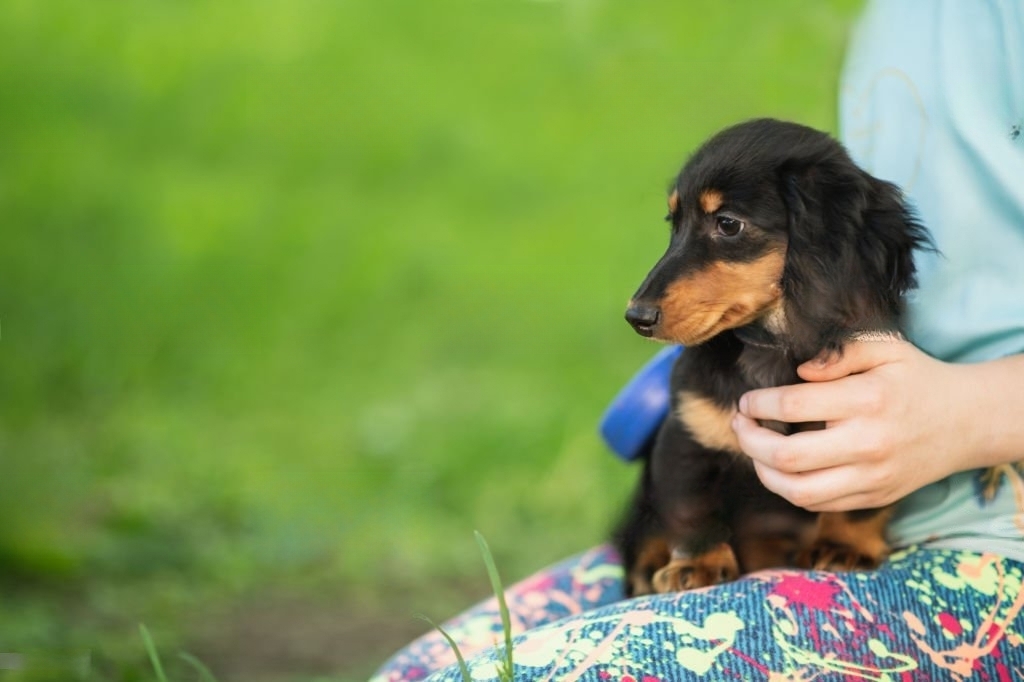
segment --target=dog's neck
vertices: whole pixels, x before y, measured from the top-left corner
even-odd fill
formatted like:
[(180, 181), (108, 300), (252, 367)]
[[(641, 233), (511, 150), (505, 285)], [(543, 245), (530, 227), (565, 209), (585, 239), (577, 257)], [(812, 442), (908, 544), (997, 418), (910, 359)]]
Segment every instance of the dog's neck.
[(896, 339), (903, 338), (898, 324), (883, 324), (875, 322), (858, 329), (852, 329), (836, 324), (829, 333), (802, 342), (789, 334), (770, 331), (765, 325), (758, 321), (732, 330), (732, 334), (743, 346), (737, 357), (737, 364), (743, 376), (753, 387), (762, 388), (802, 382), (795, 371), (799, 365), (826, 351), (837, 351), (850, 341), (858, 339)]
[(745, 347), (752, 348), (769, 349), (777, 351), (785, 352), (787, 348), (786, 344), (775, 334), (771, 332), (760, 323), (756, 322), (744, 326), (733, 329), (734, 335), (743, 343)]
[(732, 330), (734, 336), (742, 343), (743, 348), (737, 359), (738, 366), (746, 381), (752, 386), (758, 388), (771, 387), (801, 382), (795, 370), (802, 362), (810, 358), (814, 353), (808, 354), (808, 349), (804, 347), (785, 330), (776, 330), (763, 319)]
[(795, 383), (799, 381), (796, 371), (797, 364), (785, 344), (770, 336), (741, 334), (737, 333), (736, 337), (743, 343), (743, 348), (737, 359), (737, 365), (746, 383), (755, 388), (764, 388)]

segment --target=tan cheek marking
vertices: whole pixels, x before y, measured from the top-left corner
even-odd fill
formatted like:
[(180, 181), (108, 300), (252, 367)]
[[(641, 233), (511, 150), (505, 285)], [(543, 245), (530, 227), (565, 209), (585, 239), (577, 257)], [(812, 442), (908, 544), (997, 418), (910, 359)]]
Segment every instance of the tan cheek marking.
[(700, 204), (703, 211), (708, 214), (714, 213), (716, 211), (722, 206), (724, 199), (722, 193), (716, 190), (705, 190), (700, 196)]
[(695, 345), (703, 342), (724, 330), (744, 325), (761, 316), (781, 299), (781, 280), (785, 259), (784, 250), (776, 250), (750, 263), (717, 262), (698, 272), (683, 278), (670, 285), (661, 304), (663, 319), (663, 331), (660, 337), (689, 345)]
[(673, 190), (668, 199), (668, 207), (670, 215), (674, 215), (677, 211), (679, 204), (679, 196), (677, 190)]
[(678, 409), (678, 417), (696, 441), (703, 446), (711, 449), (727, 451), (736, 454), (742, 454), (737, 438), (731, 427), (732, 420), (736, 413), (735, 408), (723, 408), (710, 400), (693, 392), (683, 391), (680, 395), (680, 405)]

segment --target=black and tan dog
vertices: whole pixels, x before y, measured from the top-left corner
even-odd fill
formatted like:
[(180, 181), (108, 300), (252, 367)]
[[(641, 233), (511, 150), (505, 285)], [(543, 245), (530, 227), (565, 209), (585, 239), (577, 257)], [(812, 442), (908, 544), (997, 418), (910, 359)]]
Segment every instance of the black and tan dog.
[[(791, 123), (762, 119), (730, 127), (706, 142), (682, 169), (669, 196), (670, 245), (632, 299), (625, 317), (640, 335), (687, 346), (673, 370), (671, 410), (648, 453), (637, 494), (616, 537), (627, 571), (628, 594), (692, 589), (724, 582), (758, 569), (783, 566), (841, 569), (875, 567), (889, 552), (883, 534), (891, 509), (814, 514), (796, 507), (764, 488), (748, 458), (741, 453), (730, 425), (740, 396), (749, 389), (797, 383), (796, 366), (825, 352), (841, 352), (845, 342), (865, 333), (900, 333), (903, 294), (915, 284), (913, 250), (930, 245), (927, 234), (908, 209), (898, 188), (860, 170), (839, 143), (822, 132)], [(765, 424), (784, 434), (821, 425)]]

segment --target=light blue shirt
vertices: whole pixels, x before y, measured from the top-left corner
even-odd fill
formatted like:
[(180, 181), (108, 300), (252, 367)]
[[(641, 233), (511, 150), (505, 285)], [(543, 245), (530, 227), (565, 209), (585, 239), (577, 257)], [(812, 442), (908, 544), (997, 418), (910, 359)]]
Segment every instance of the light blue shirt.
[[(1014, 0), (879, 0), (869, 4), (853, 36), (843, 76), (840, 97), (840, 135), (856, 161), (871, 173), (902, 187), (942, 253), (918, 255), (919, 289), (910, 296), (909, 339), (932, 356), (951, 362), (976, 362), (1024, 352), (1024, 132), (1024, 3)], [(920, 490), (902, 503), (889, 532), (897, 547), (910, 544), (992, 551), (1024, 561), (1024, 477), (1008, 468), (993, 500), (986, 501), (981, 494), (987, 481), (980, 472), (965, 472)], [(1024, 414), (1024, 385), (1019, 401), (1006, 407)]]

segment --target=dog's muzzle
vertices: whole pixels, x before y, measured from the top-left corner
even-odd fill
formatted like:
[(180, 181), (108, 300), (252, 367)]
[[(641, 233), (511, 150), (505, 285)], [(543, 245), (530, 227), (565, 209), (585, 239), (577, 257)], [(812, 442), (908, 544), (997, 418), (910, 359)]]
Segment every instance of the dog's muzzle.
[(656, 306), (637, 303), (631, 303), (625, 314), (625, 318), (638, 334), (647, 337), (653, 336), (656, 327), (660, 319), (660, 309)]

